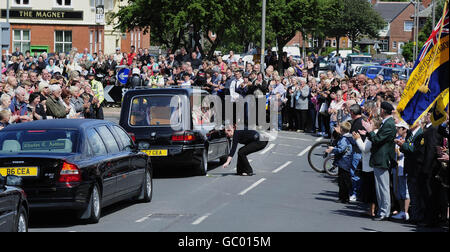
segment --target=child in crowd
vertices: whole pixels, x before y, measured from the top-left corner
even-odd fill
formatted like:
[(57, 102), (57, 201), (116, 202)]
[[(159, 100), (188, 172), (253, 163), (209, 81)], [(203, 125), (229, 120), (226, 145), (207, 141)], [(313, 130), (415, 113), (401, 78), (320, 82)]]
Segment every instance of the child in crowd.
[(342, 203), (348, 203), (350, 194), (352, 190), (352, 183), (350, 170), (352, 169), (353, 154), (352, 135), (350, 134), (351, 126), (351, 122), (345, 122), (338, 125), (335, 129), (336, 133), (339, 135), (336, 147), (329, 147), (325, 152), (335, 155), (334, 163), (338, 168), (338, 176), (339, 194), (339, 198), (337, 202)]

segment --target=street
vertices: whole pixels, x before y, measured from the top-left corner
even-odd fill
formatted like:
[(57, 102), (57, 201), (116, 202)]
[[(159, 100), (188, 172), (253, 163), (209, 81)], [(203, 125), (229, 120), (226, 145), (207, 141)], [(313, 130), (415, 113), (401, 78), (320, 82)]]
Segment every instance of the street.
[[(153, 199), (151, 203), (137, 203), (126, 201), (103, 209), (103, 216), (98, 224), (88, 225), (78, 222), (73, 214), (66, 212), (31, 212), (29, 232), (209, 232), (294, 232), (301, 231), (372, 232), (382, 231), (397, 232), (417, 231), (416, 226), (388, 221), (376, 222), (362, 215), (365, 211), (364, 205), (357, 203), (345, 205), (336, 203), (338, 188), (334, 178), (314, 172), (308, 165), (306, 149), (315, 143), (319, 138), (304, 134), (289, 132), (280, 132), (276, 140), (268, 145), (265, 150), (249, 156), (256, 175), (249, 177), (235, 176), (236, 157), (229, 168), (224, 169), (215, 162), (209, 163), (208, 176), (193, 176), (191, 168), (169, 167), (157, 168), (153, 184)], [(119, 114), (117, 109), (105, 109), (106, 119), (118, 122)]]

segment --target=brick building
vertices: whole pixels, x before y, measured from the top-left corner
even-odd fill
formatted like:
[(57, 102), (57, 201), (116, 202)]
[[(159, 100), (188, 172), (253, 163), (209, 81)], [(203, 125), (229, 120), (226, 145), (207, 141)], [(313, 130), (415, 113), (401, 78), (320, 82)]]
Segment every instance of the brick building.
[[(379, 41), (381, 42), (379, 45), (381, 51), (390, 52), (396, 52), (401, 54), (401, 49), (404, 44), (414, 40), (414, 19), (415, 7), (413, 3), (409, 2), (382, 2), (374, 0), (372, 2), (374, 10), (378, 12), (383, 17), (387, 24), (387, 26), (380, 32)], [(419, 10), (423, 10), (424, 9), (423, 5), (420, 5)]]
[[(125, 52), (129, 52), (132, 45), (136, 48), (148, 48), (150, 45), (150, 33), (145, 34), (139, 29), (137, 28), (133, 30), (126, 33), (121, 33), (120, 31), (114, 30), (114, 24), (118, 20), (113, 20), (110, 24), (106, 24), (104, 34), (106, 43), (105, 44), (104, 50), (106, 54), (110, 54), (114, 53), (116, 48), (121, 48), (121, 50)], [(129, 3), (126, 1), (113, 0), (112, 3), (113, 4), (111, 8), (106, 11), (117, 12), (121, 6), (125, 6)]]
[[(126, 4), (127, 1), (111, 0), (8, 0), (10, 3), (10, 18), (11, 30), (10, 53), (14, 52), (16, 47), (23, 52), (29, 50), (32, 52), (68, 52), (74, 48), (83, 51), (85, 47), (91, 53), (103, 51), (107, 54), (115, 52), (115, 48), (119, 47), (128, 52), (133, 44), (137, 48), (150, 46), (150, 38), (149, 34), (144, 35), (140, 30), (135, 30), (124, 34), (113, 31), (112, 25), (108, 26), (105, 21), (105, 15), (96, 15), (100, 13), (107, 13), (114, 10), (120, 4)], [(0, 4), (1, 13), (0, 22), (6, 22), (6, 1), (2, 0)]]

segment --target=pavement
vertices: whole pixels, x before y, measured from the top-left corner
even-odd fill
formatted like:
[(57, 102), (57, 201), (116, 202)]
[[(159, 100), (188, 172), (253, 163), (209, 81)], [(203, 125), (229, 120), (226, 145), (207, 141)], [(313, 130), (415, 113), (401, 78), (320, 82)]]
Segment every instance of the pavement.
[[(211, 162), (207, 176), (193, 176), (194, 172), (189, 168), (179, 167), (157, 167), (153, 185), (153, 198), (151, 203), (137, 203), (130, 201), (125, 201), (103, 209), (103, 216), (98, 224), (86, 225), (78, 222), (75, 217), (66, 212), (32, 213), (29, 232), (176, 232), (317, 232), (321, 231), (344, 232), (405, 232), (424, 231), (413, 225), (388, 221), (376, 222), (362, 215), (366, 210), (362, 203), (346, 204), (336, 203), (338, 189), (336, 178), (314, 172), (308, 165), (306, 149), (316, 142), (317, 138), (308, 134), (289, 132), (280, 132), (277, 139), (269, 144), (265, 150), (249, 156), (255, 175), (250, 177), (235, 176), (236, 157), (229, 168), (225, 169), (216, 162)], [(107, 120), (118, 121), (118, 109), (107, 109), (105, 116)]]

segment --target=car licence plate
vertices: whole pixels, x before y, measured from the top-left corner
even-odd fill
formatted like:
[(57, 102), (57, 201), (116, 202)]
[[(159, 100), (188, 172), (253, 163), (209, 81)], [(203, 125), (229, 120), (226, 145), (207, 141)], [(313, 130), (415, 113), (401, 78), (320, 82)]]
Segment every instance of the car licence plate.
[(1, 167), (0, 170), (0, 174), (3, 176), (13, 175), (17, 176), (28, 177), (37, 177), (38, 175), (38, 167), (6, 167), (8, 168)]
[(143, 150), (141, 151), (145, 153), (149, 156), (168, 156), (168, 150)]

